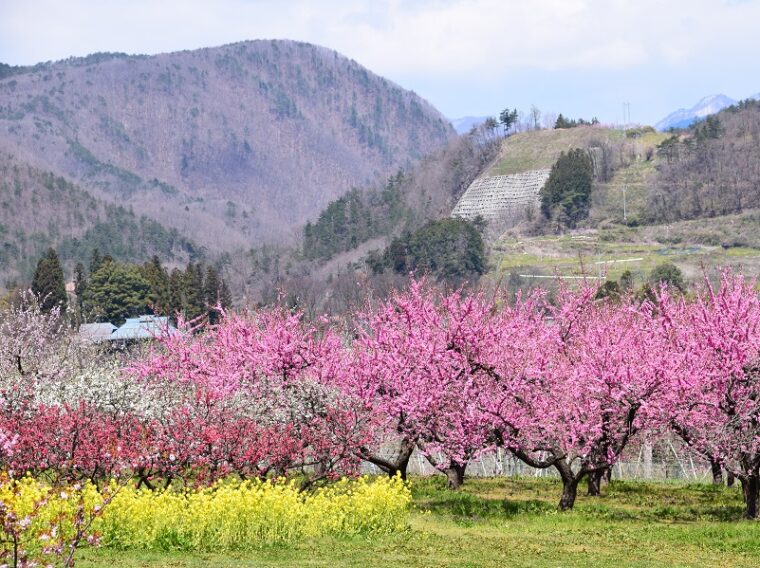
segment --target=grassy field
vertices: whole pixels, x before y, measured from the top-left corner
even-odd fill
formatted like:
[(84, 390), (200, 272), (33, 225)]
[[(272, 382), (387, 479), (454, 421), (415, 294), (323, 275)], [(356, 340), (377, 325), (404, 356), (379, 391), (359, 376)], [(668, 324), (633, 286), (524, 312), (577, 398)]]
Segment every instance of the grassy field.
[(586, 126), (568, 129), (534, 131), (514, 134), (503, 141), (499, 154), (492, 164), (483, 174), (488, 176), (512, 174), (529, 170), (550, 168), (562, 152), (572, 148), (584, 148), (610, 143), (625, 143), (629, 153), (642, 156), (647, 148), (652, 148), (666, 138), (665, 134), (652, 132), (635, 139), (626, 139), (625, 131), (606, 128)]
[(499, 155), (490, 168), (486, 171), (484, 175), (506, 175), (525, 171), (551, 167), (562, 151), (566, 151), (570, 148), (580, 147), (584, 148), (596, 144), (614, 140), (623, 140), (625, 135), (622, 130), (615, 130), (603, 128), (579, 127), (570, 129), (533, 131), (515, 134), (504, 140)]
[[(711, 219), (704, 219), (655, 226), (629, 227), (620, 226), (560, 236), (523, 237), (511, 234), (504, 235), (492, 248), (490, 262), (493, 268), (491, 277), (500, 278), (521, 275), (606, 276), (617, 280), (624, 270), (631, 270), (638, 285), (643, 283), (653, 267), (666, 261), (676, 264), (691, 281), (700, 279), (704, 268), (712, 275), (717, 267), (730, 267), (750, 275), (760, 274), (760, 236), (756, 229), (760, 220), (760, 212), (749, 211), (743, 214)], [(523, 278), (523, 283), (548, 281)]]
[[(595, 224), (610, 221), (624, 223), (624, 213), (626, 221), (640, 220), (645, 217), (649, 193), (656, 177), (656, 160), (636, 160), (626, 167), (616, 169), (611, 179), (607, 183), (597, 182), (594, 190), (590, 217)], [(626, 207), (624, 212), (624, 198)]]
[(301, 542), (297, 545), (262, 549), (254, 553), (220, 555), (173, 553), (120, 552), (103, 549), (82, 551), (78, 566), (91, 568), (235, 566), (266, 567), (306, 566), (311, 567), (372, 567), (379, 566), (476, 568), (481, 567), (641, 567), (662, 566), (691, 567), (755, 567), (760, 565), (760, 523), (742, 520), (739, 489), (669, 483), (613, 482), (598, 499), (580, 496), (574, 512), (558, 513), (554, 507), (559, 495), (559, 482), (546, 479), (505, 479), (469, 480), (460, 493), (445, 490), (442, 478), (413, 481), (414, 505), (409, 532), (379, 539), (326, 539)]

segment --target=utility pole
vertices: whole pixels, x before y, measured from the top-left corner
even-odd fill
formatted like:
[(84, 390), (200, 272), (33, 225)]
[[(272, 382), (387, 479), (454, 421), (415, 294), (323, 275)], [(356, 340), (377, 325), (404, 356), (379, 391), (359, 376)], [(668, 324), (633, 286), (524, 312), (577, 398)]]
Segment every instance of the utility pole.
[(630, 108), (631, 102), (622, 102), (623, 122), (623, 129), (626, 130), (631, 121)]

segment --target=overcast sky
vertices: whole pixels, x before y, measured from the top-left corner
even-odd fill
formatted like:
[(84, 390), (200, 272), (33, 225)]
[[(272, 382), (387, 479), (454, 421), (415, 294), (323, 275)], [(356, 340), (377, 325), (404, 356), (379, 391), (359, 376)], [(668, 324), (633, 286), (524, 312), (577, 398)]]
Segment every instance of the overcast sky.
[(331, 47), (378, 73), (423, 96), (450, 118), (497, 113), (506, 106), (526, 110), (533, 104), (546, 111), (588, 118), (595, 114), (604, 122), (621, 121), (623, 101), (629, 101), (633, 121), (652, 123), (679, 107), (689, 107), (703, 96), (720, 92), (739, 99), (760, 92), (760, 0), (363, 0), (359, 1), (253, 0), (0, 0), (0, 62), (28, 64), (106, 50), (147, 54), (220, 45), (248, 39), (271, 38), (295, 39)]

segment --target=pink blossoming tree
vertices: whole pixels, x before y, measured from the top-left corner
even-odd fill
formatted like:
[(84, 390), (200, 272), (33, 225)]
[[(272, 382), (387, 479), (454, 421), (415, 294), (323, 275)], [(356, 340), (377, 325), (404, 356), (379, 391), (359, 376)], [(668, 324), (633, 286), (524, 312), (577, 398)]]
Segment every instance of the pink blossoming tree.
[(663, 292), (659, 298), (662, 332), (669, 342), (668, 356), (672, 364), (668, 388), (662, 395), (663, 419), (689, 446), (723, 467), (741, 481), (746, 508), (745, 515), (750, 518), (758, 518), (760, 503), (760, 302), (753, 281), (747, 281), (741, 276), (725, 272), (717, 291), (708, 282), (691, 303)]
[(135, 374), (148, 389), (158, 390), (171, 400), (170, 412), (156, 419), (157, 429), (153, 459), (143, 467), (145, 471), (171, 477), (180, 476), (187, 472), (214, 479), (232, 472), (247, 476), (281, 475), (296, 470), (310, 473), (310, 482), (344, 473), (354, 473), (359, 463), (354, 453), (366, 437), (364, 417), (355, 410), (352, 400), (339, 393), (337, 375), (346, 372), (348, 358), (339, 337), (329, 330), (304, 323), (299, 315), (274, 308), (243, 315), (227, 315), (220, 324), (199, 335), (180, 334), (166, 338), (161, 347), (146, 363), (135, 365)]
[(365, 410), (373, 417), (378, 430), (397, 437), (398, 448), (395, 461), (378, 455), (378, 449), (363, 448), (361, 454), (363, 458), (379, 466), (392, 475), (399, 472), (404, 478), (409, 457), (416, 446), (436, 468), (448, 475), (450, 487), (457, 488), (463, 483), (466, 464), (493, 444), (492, 431), (474, 405), (475, 398), (470, 366), (465, 355), (454, 348), (460, 336), (478, 336), (477, 342), (484, 340), (493, 303), (481, 295), (446, 294), (424, 281), (414, 281), (407, 290), (395, 294), (387, 301), (361, 315), (357, 321), (358, 337), (353, 346), (355, 353), (354, 373), (344, 376), (344, 387), (349, 394), (363, 401)]
[(660, 363), (658, 335), (651, 333), (651, 316), (647, 307), (639, 308), (626, 304), (619, 306), (608, 301), (594, 301), (593, 290), (585, 288), (578, 292), (561, 291), (555, 306), (534, 298), (519, 299), (515, 307), (502, 310), (496, 328), (497, 338), (491, 348), (472, 358), (472, 364), (482, 369), (480, 398), (483, 411), (491, 417), (504, 445), (528, 465), (539, 468), (555, 467), (564, 483), (559, 509), (572, 509), (580, 480), (587, 475), (595, 476), (615, 463), (632, 437), (646, 425), (652, 402), (664, 383), (665, 373)]

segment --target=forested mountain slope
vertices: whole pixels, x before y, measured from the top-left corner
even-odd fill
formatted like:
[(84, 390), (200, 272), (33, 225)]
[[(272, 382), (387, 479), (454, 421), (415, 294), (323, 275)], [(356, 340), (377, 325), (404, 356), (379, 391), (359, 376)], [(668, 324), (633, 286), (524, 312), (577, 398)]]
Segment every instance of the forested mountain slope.
[(64, 264), (70, 268), (76, 261), (88, 259), (92, 249), (97, 248), (104, 254), (130, 261), (140, 262), (155, 254), (169, 262), (182, 262), (203, 256), (203, 250), (173, 229), (168, 229), (156, 221), (136, 214), (128, 208), (99, 199), (61, 176), (39, 170), (0, 151), (0, 288), (7, 288), (24, 281), (33, 270), (38, 258), (52, 245), (57, 249)]
[(649, 219), (659, 222), (734, 214), (749, 209), (760, 208), (760, 102), (751, 99), (731, 106), (682, 132), (672, 135), (659, 146), (660, 163), (658, 176), (650, 195), (648, 207)]
[(305, 258), (326, 260), (339, 253), (349, 251), (372, 239), (379, 239), (378, 244), (385, 244), (402, 232), (415, 230), (432, 220), (448, 217), (457, 200), (472, 182), (495, 157), (500, 148), (500, 139), (487, 133), (482, 129), (460, 136), (419, 162), (415, 167), (395, 173), (384, 184), (353, 191), (329, 204), (314, 221), (306, 225), (303, 234), (303, 250)]
[[(126, 207), (194, 239), (211, 251), (220, 251), (286, 239), (331, 201), (357, 186), (364, 186), (416, 161), (455, 135), (447, 121), (427, 102), (333, 51), (307, 44), (287, 41), (251, 41), (214, 48), (150, 56), (100, 54), (26, 68), (5, 68), (0, 83), (0, 151), (14, 162), (77, 184), (94, 199)], [(44, 211), (23, 229), (43, 239), (51, 234), (43, 219), (65, 213), (65, 205), (53, 200), (37, 204)], [(75, 237), (80, 229), (66, 223), (58, 225), (59, 237)], [(83, 213), (83, 229), (91, 228), (93, 219)], [(18, 227), (10, 217), (6, 229), (11, 235)]]

